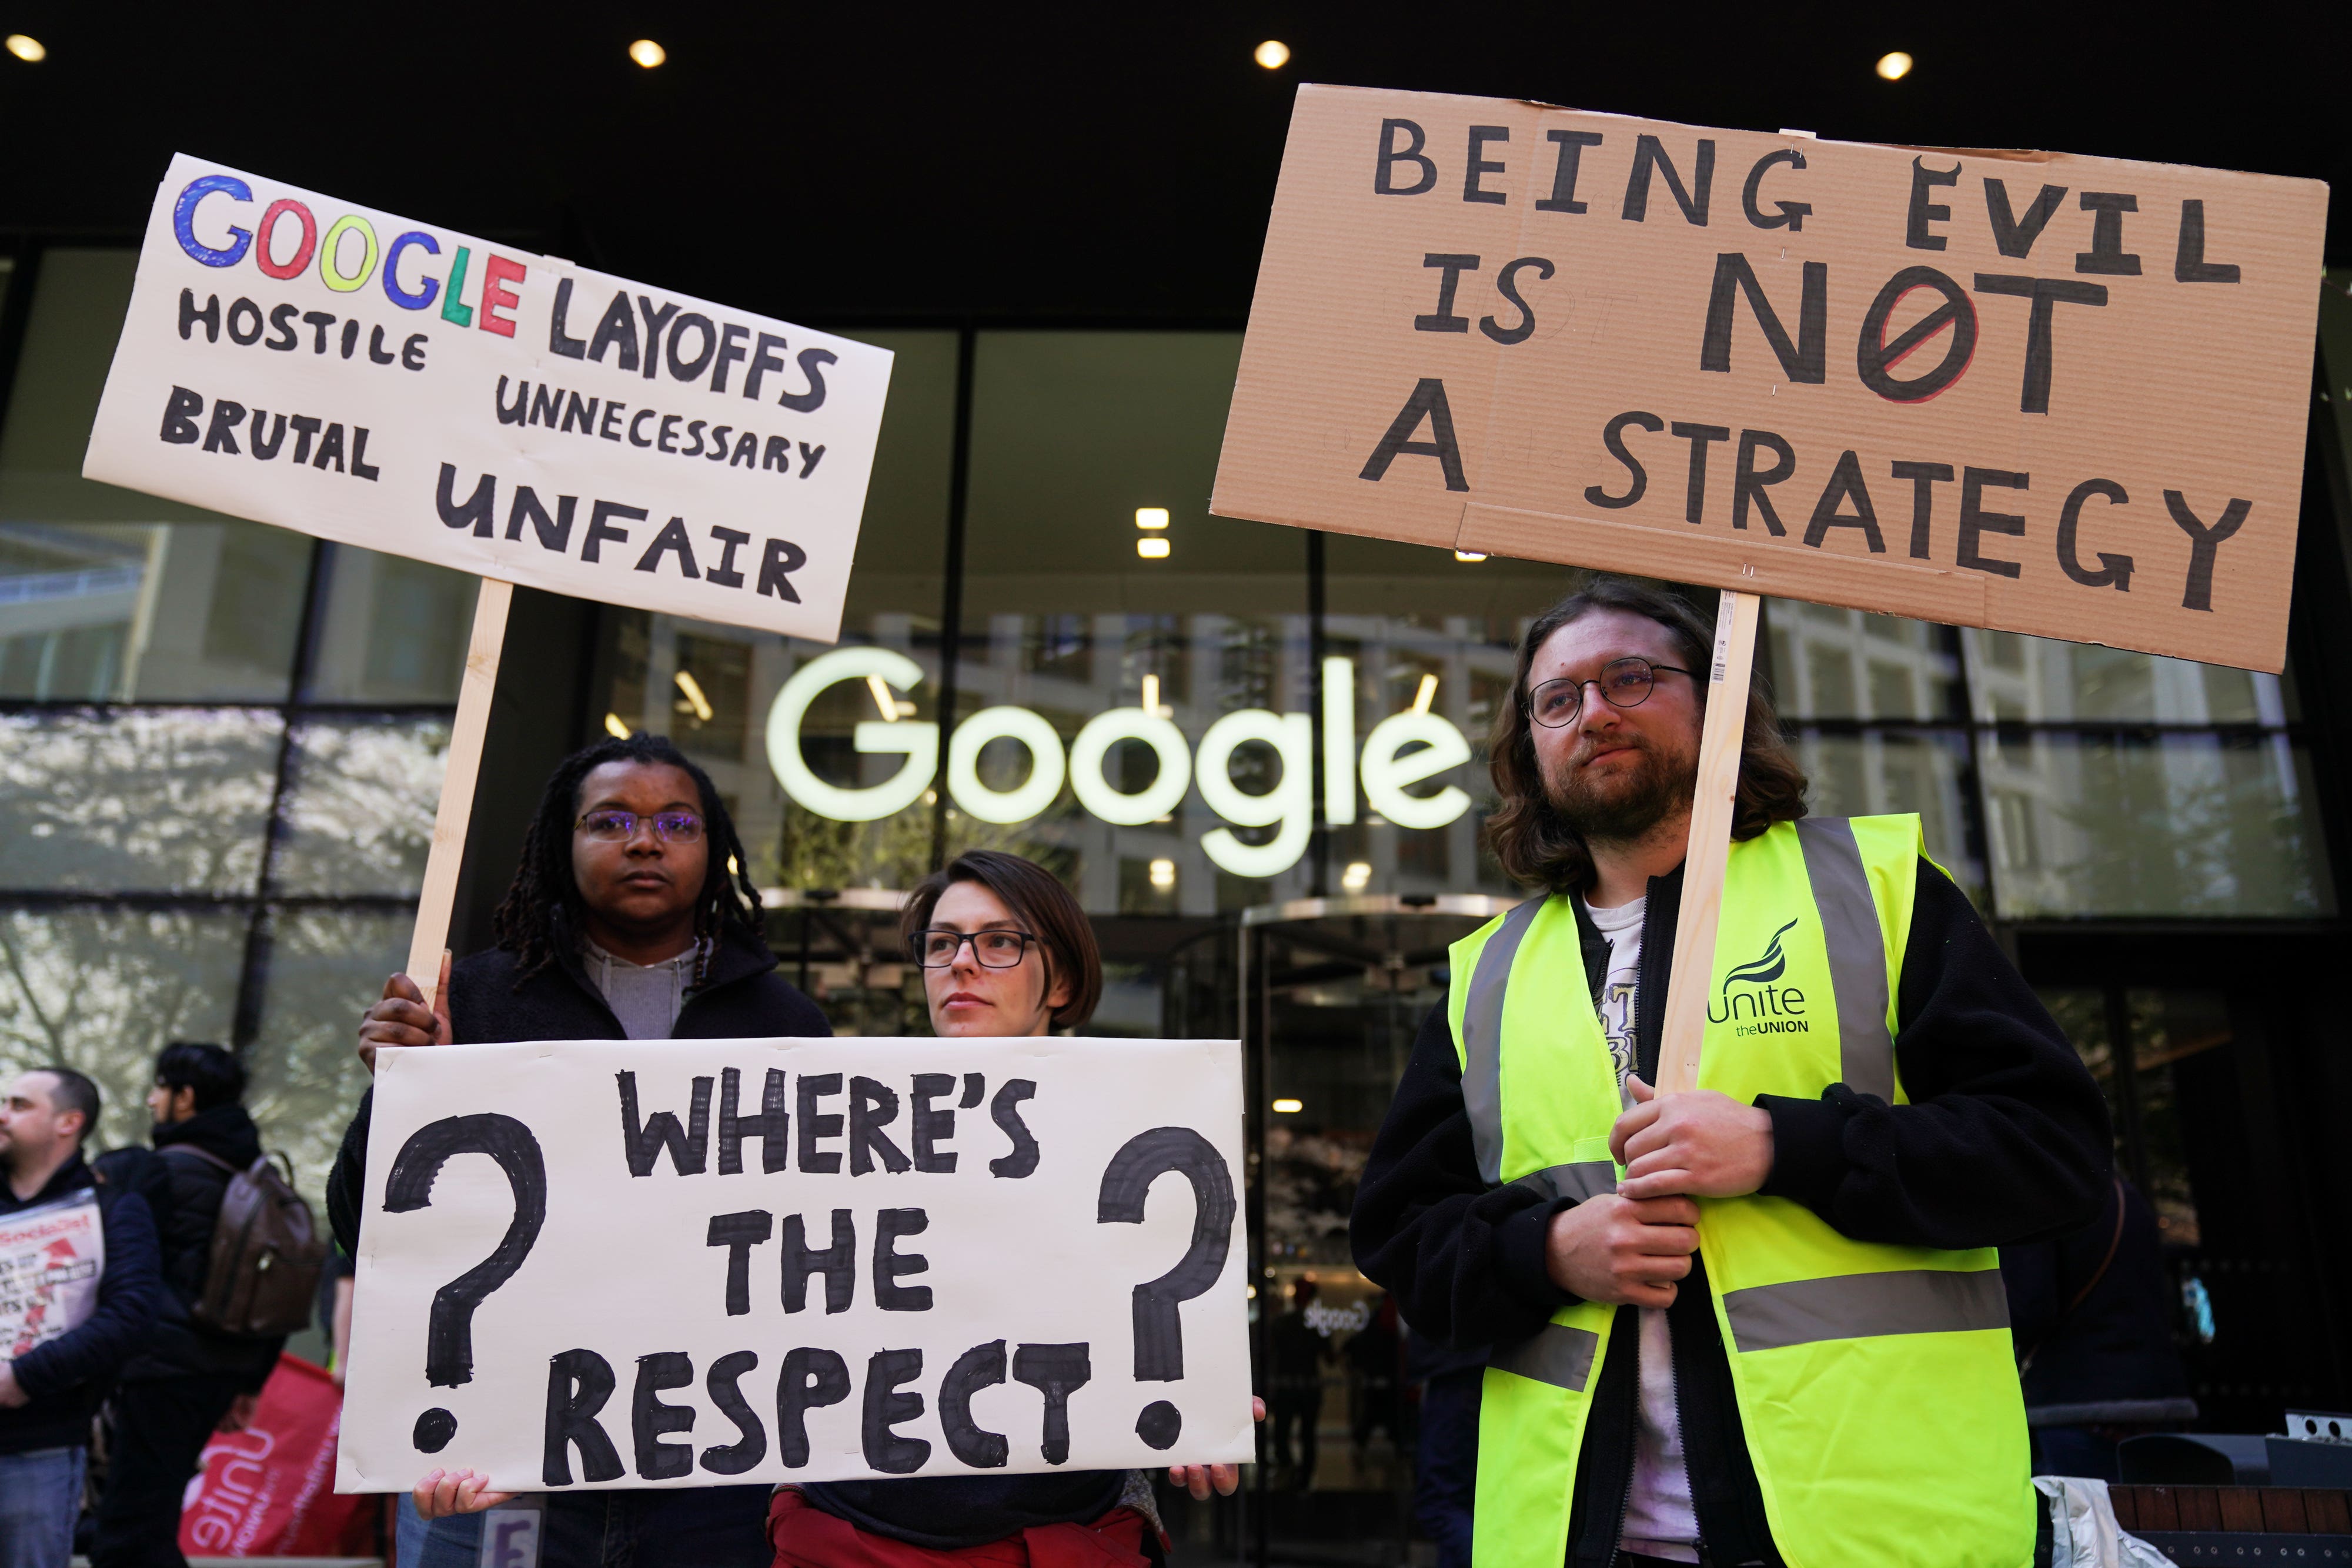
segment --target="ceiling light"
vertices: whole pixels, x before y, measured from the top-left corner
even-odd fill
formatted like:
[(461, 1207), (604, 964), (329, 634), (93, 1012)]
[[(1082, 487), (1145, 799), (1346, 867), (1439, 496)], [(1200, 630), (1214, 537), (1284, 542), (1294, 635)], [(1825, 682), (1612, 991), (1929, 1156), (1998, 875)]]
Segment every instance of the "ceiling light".
[(1421, 679), (1412, 710), (1417, 714), (1427, 714), (1439, 684), (1439, 678), (1434, 673), (1424, 673)]
[(1484, 561), (1489, 558), (1484, 553), (1457, 550), (1454, 551), (1454, 558), (1457, 562), (1467, 563), (1475, 563)]
[(1166, 891), (1173, 888), (1176, 879), (1176, 868), (1172, 859), (1153, 859), (1150, 863), (1149, 873), (1150, 884), (1156, 889)]
[(1142, 537), (1136, 539), (1136, 548), (1139, 557), (1149, 559), (1165, 559), (1170, 554), (1170, 541), (1164, 538), (1157, 537)]
[(1915, 63), (1913, 57), (1906, 52), (1895, 51), (1882, 56), (1875, 64), (1875, 72), (1881, 78), (1890, 81), (1899, 80), (1910, 72)]
[(876, 705), (885, 722), (896, 723), (900, 716), (898, 702), (879, 674), (869, 674), (866, 678), (866, 685)]
[(630, 58), (643, 68), (652, 69), (664, 64), (667, 58), (667, 50), (660, 45), (652, 39), (638, 39), (630, 44), (627, 51)]
[(1272, 1102), (1272, 1110), (1278, 1113), (1294, 1114), (1303, 1112), (1303, 1101), (1296, 1098), (1277, 1098)]
[(688, 672), (681, 670), (675, 674), (674, 680), (686, 700), (686, 709), (693, 713), (699, 721), (709, 722), (713, 716), (714, 711), (706, 695), (697, 681)]
[(1369, 862), (1356, 862), (1347, 866), (1342, 876), (1342, 888), (1350, 893), (1361, 893), (1369, 884), (1373, 871)]
[(5, 46), (9, 53), (26, 63), (37, 63), (46, 58), (47, 48), (37, 39), (24, 34), (11, 34), (5, 38)]
[(1170, 526), (1170, 510), (1164, 507), (1139, 507), (1135, 513), (1135, 521), (1137, 528), (1148, 530), (1164, 530)]
[(1257, 46), (1253, 56), (1256, 63), (1267, 70), (1279, 70), (1290, 60), (1290, 48), (1281, 41), (1269, 39)]
[(604, 719), (604, 725), (606, 731), (614, 738), (625, 740), (628, 739), (632, 733), (629, 726), (615, 714), (608, 711)]

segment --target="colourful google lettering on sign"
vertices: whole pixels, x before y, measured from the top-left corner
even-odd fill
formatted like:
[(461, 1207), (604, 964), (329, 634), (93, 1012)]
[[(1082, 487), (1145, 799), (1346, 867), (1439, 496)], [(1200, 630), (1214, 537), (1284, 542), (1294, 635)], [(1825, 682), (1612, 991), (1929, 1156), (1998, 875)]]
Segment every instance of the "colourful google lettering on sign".
[[(263, 275), (279, 282), (296, 277), (314, 264), (325, 287), (338, 293), (353, 293), (376, 277), (386, 298), (404, 310), (422, 311), (441, 300), (441, 318), (460, 328), (472, 327), (511, 338), (516, 329), (510, 311), (520, 303), (511, 287), (528, 276), (525, 263), (494, 253), (485, 257), (479, 310), (459, 302), (472, 255), (468, 246), (457, 246), (445, 289), (438, 277), (420, 276), (414, 289), (404, 287), (399, 276), (404, 256), (413, 248), (433, 257), (442, 254), (441, 243), (428, 231), (412, 228), (383, 246), (371, 220), (356, 213), (341, 215), (321, 235), (315, 214), (305, 202), (285, 197), (268, 204), (253, 228), (228, 225), (226, 245), (206, 246), (194, 230), (200, 204), (215, 195), (249, 205), (255, 199), (249, 183), (234, 174), (205, 174), (187, 183), (174, 202), (173, 234), (184, 252), (200, 264), (219, 269), (236, 267), (249, 257)], [(290, 219), (298, 236), (291, 254), (279, 260), (278, 240)], [(353, 238), (359, 243), (355, 267), (344, 267)]]

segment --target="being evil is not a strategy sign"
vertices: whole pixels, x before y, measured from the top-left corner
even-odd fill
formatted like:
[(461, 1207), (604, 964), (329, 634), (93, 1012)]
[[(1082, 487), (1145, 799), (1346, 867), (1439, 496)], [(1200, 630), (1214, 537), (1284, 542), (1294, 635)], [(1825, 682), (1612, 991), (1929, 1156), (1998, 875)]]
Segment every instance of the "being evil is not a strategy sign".
[(131, 305), (87, 452), (85, 476), (320, 536), (553, 591), (825, 641), (836, 637), (892, 362), (887, 350), (640, 284), (182, 155), (173, 159), (152, 209)]
[(434, 1467), (485, 1469), (499, 1489), (542, 1490), (1123, 1468), (1253, 1458), (1242, 1229), (1240, 1053), (1234, 1042), (1056, 1039), (982, 1040), (864, 1039), (539, 1043), (387, 1050), (378, 1054), (338, 1490), (405, 1490)]

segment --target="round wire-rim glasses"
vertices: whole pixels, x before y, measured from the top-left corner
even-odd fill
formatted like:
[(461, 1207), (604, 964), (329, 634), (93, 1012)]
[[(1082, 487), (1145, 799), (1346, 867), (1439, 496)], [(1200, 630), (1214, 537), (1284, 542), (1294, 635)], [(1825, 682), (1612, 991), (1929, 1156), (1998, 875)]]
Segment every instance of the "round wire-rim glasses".
[(1020, 966), (1029, 945), (1039, 940), (1032, 934), (1020, 930), (992, 929), (966, 933), (946, 928), (926, 928), (917, 932), (912, 944), (917, 966), (925, 968), (947, 968), (953, 965), (966, 942), (971, 946), (975, 959), (982, 967), (1000, 970)]
[(644, 815), (618, 809), (597, 809), (581, 815), (574, 826), (593, 841), (612, 842), (634, 840), (641, 821), (650, 824), (656, 837), (666, 843), (690, 843), (701, 839), (704, 824), (698, 816), (686, 811), (670, 811)]
[(1546, 727), (1562, 727), (1573, 722), (1580, 713), (1586, 685), (1598, 685), (1604, 699), (1616, 708), (1628, 709), (1641, 706), (1654, 692), (1655, 673), (1662, 671), (1696, 677), (1688, 669), (1656, 663), (1636, 656), (1628, 656), (1607, 663), (1598, 677), (1578, 680), (1560, 678), (1538, 684), (1528, 695), (1528, 713), (1534, 722)]

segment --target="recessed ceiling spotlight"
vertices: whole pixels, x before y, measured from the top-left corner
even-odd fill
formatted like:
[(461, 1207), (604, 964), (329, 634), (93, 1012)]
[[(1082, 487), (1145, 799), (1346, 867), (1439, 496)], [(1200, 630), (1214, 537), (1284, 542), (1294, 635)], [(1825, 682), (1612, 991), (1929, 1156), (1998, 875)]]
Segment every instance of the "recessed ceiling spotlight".
[(1148, 530), (1161, 530), (1169, 528), (1171, 516), (1169, 509), (1164, 507), (1138, 507), (1135, 513), (1135, 524), (1138, 528)]
[(1482, 562), (1489, 558), (1486, 553), (1457, 550), (1454, 551), (1454, 559), (1459, 563), (1474, 563)]
[(1282, 41), (1270, 39), (1257, 46), (1253, 56), (1256, 64), (1268, 70), (1279, 70), (1289, 61), (1291, 54), (1289, 47)]
[(1368, 886), (1372, 875), (1372, 866), (1368, 862), (1359, 861), (1349, 864), (1344, 870), (1341, 880), (1343, 890), (1349, 893), (1361, 893)]
[(1151, 886), (1161, 891), (1172, 889), (1176, 883), (1177, 869), (1172, 859), (1153, 859), (1149, 865), (1149, 879)]
[(37, 63), (46, 58), (47, 49), (38, 40), (24, 34), (12, 34), (5, 37), (5, 46), (9, 53), (26, 63)]
[(1915, 62), (1909, 54), (1900, 51), (1892, 51), (1881, 57), (1875, 64), (1875, 72), (1882, 78), (1890, 81), (1900, 80), (1911, 71)]
[(630, 44), (627, 51), (630, 58), (642, 68), (651, 69), (661, 66), (667, 60), (667, 50), (655, 40), (641, 38)]
[(1304, 1108), (1302, 1099), (1286, 1097), (1274, 1099), (1271, 1109), (1277, 1113), (1289, 1114), (1297, 1114), (1302, 1113)]
[(1139, 557), (1148, 559), (1162, 559), (1170, 556), (1170, 542), (1166, 538), (1155, 536), (1145, 536), (1136, 538), (1136, 549)]

